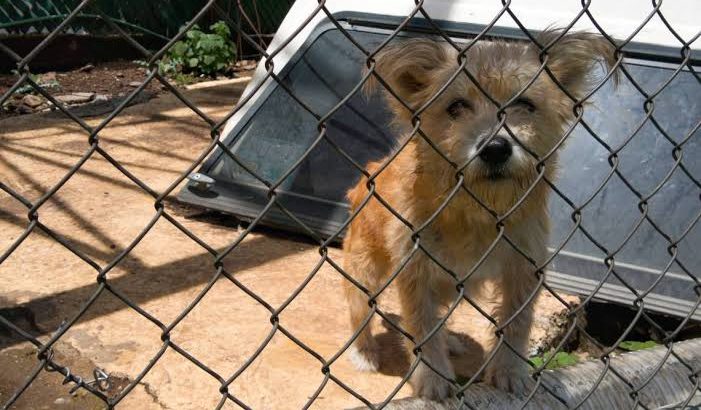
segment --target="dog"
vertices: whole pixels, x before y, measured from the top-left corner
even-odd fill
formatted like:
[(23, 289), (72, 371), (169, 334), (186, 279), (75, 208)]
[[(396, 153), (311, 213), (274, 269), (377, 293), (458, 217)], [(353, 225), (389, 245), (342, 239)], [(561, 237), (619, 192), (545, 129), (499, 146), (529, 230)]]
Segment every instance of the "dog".
[[(422, 358), (409, 380), (416, 396), (439, 401), (449, 396), (457, 385), (449, 354), (465, 350), (457, 336), (442, 327), (434, 333), (446, 306), (457, 300), (462, 282), (468, 294), (476, 292), (483, 280), (496, 280), (501, 299), (493, 313), (505, 344), (498, 345), (495, 333), (492, 349), (498, 348), (482, 375), (484, 380), (497, 388), (522, 395), (530, 391), (529, 365), (520, 357), (526, 357), (533, 314), (533, 296), (539, 289), (536, 267), (547, 260), (548, 217), (547, 206), (550, 187), (543, 179), (554, 181), (557, 171), (557, 147), (575, 117), (573, 98), (581, 98), (594, 87), (594, 68), (601, 62), (611, 70), (615, 65), (614, 47), (600, 35), (549, 28), (535, 38), (541, 45), (548, 46), (546, 56), (534, 43), (480, 39), (464, 55), (466, 71), (480, 84), (480, 88), (460, 69), (458, 50), (446, 43), (420, 37), (390, 44), (373, 58), (378, 79), (371, 74), (365, 88), (376, 89), (380, 81), (384, 82), (381, 92), (396, 125), (408, 130), (403, 148), (384, 159), (367, 165), (368, 174), (380, 173), (370, 181), (364, 176), (347, 194), (354, 215), (343, 244), (344, 269), (366, 292), (348, 280), (345, 289), (353, 332), (362, 328), (351, 346), (350, 355), (357, 368), (370, 371), (378, 370), (379, 350), (368, 323), (372, 314), (369, 298), (391, 281), (396, 283), (401, 307), (401, 328), (414, 338), (407, 341), (407, 349)], [(496, 104), (507, 105), (500, 116)], [(544, 61), (549, 72), (538, 72)]]

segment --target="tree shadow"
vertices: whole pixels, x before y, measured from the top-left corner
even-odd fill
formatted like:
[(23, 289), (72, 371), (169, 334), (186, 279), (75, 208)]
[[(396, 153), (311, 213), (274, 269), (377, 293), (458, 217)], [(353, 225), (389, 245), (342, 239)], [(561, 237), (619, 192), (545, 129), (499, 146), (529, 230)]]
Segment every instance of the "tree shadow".
[[(118, 265), (128, 270), (127, 274), (108, 280), (108, 285), (126, 295), (134, 305), (141, 306), (152, 300), (205, 284), (215, 275), (214, 256), (205, 251), (197, 255), (154, 267), (147, 265), (128, 255)], [(48, 334), (56, 330), (64, 319), (70, 319), (80, 308), (98, 290), (98, 282), (41, 297), (35, 298), (23, 304), (7, 307), (8, 301), (0, 300), (0, 316), (5, 318), (35, 337)], [(232, 275), (259, 265), (300, 252), (298, 246), (269, 246), (272, 240), (262, 235), (242, 242), (235, 248), (234, 253), (241, 255), (254, 254), (254, 249), (266, 248), (265, 256), (258, 258), (236, 257), (231, 253), (224, 261), (224, 266)], [(81, 323), (125, 309), (131, 308), (117, 297), (104, 297), (104, 293), (90, 307), (80, 319)], [(26, 341), (25, 339), (0, 323), (0, 349)]]

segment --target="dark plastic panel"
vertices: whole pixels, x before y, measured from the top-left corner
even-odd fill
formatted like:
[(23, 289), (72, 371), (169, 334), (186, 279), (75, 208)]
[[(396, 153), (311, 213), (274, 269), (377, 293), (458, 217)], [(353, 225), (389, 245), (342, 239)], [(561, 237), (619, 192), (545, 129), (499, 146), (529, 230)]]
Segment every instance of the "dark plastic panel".
[[(337, 29), (328, 26), (319, 28), (281, 73), (281, 78), (307, 107), (300, 105), (280, 86), (271, 86), (261, 103), (252, 109), (225, 139), (238, 158), (267, 181), (274, 182), (292, 166), (319, 136), (317, 119), (331, 110), (359, 82), (365, 58)], [(333, 234), (348, 217), (344, 194), (360, 177), (360, 173), (324, 140), (280, 186), (279, 200), (323, 237)], [(697, 181), (701, 179), (701, 145), (697, 122), (701, 119), (701, 83), (687, 71), (676, 72), (673, 64), (636, 60), (626, 64), (627, 69), (646, 92), (653, 93), (673, 77), (654, 101), (653, 119), (671, 140), (681, 143), (695, 128), (694, 133), (683, 146), (683, 166)], [(359, 163), (363, 164), (388, 154), (402, 131), (391, 127), (389, 113), (377, 96), (367, 98), (358, 92), (326, 121), (326, 135)], [(250, 221), (258, 215), (268, 200), (264, 186), (228, 157), (217, 151), (199, 171), (217, 180), (211, 192), (202, 195), (186, 187), (180, 194), (183, 200), (232, 213)], [(582, 211), (583, 227), (609, 251), (617, 249), (643, 216), (638, 199), (617, 175), (613, 175), (604, 188)], [(607, 150), (580, 124), (561, 151), (561, 174), (557, 186), (576, 206), (586, 201), (611, 172)], [(586, 122), (611, 149), (615, 149), (627, 139), (644, 119), (644, 97), (624, 77), (617, 91), (608, 84), (594, 95), (585, 115)], [(674, 166), (673, 146), (649, 119), (618, 155), (620, 174), (644, 197), (654, 191)], [(647, 216), (674, 241), (697, 219), (701, 209), (701, 188), (680, 169), (676, 169), (655, 195), (647, 201)], [(654, 282), (670, 261), (669, 242), (645, 219), (616, 256), (615, 272), (636, 289), (644, 290)], [(601, 280), (608, 270), (603, 261), (607, 254), (577, 231), (550, 267), (554, 271), (596, 281)], [(688, 304), (697, 300), (692, 281), (675, 262), (654, 290), (655, 294), (675, 298)], [(677, 246), (677, 256), (691, 274), (701, 277), (701, 223), (692, 228)], [(572, 229), (572, 208), (555, 195), (550, 206), (554, 228), (550, 246), (557, 247)], [(357, 41), (368, 49), (372, 49), (385, 39), (386, 33), (353, 25), (349, 30)], [(262, 223), (301, 232), (299, 225), (273, 208)], [(608, 275), (607, 284), (624, 286), (614, 275)]]

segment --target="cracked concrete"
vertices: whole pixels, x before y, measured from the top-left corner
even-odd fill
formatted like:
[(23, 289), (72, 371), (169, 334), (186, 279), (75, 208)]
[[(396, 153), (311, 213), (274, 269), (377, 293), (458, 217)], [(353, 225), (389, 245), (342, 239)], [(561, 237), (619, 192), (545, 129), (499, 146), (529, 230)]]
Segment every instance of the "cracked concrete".
[(151, 398), (156, 405), (160, 406), (160, 408), (166, 410), (170, 410), (170, 408), (164, 403), (160, 400), (156, 391), (151, 385), (150, 383), (143, 382), (139, 382), (139, 385), (144, 387), (146, 394), (151, 397)]

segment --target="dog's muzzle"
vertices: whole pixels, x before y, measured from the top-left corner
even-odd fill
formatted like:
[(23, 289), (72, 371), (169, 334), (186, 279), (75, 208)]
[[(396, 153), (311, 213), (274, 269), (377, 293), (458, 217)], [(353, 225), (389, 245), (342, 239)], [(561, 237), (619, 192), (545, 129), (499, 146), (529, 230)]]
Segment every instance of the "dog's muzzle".
[(511, 143), (506, 138), (498, 136), (494, 136), (483, 148), (479, 154), (480, 159), (491, 167), (499, 167), (506, 163), (511, 156), (513, 151)]

